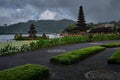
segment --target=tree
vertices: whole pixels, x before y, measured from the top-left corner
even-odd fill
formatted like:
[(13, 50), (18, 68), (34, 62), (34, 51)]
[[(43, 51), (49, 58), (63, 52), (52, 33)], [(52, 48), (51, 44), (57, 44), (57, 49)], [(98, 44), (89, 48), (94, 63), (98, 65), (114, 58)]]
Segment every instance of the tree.
[(67, 28), (64, 29), (63, 34), (64, 32), (73, 33), (76, 27), (76, 25), (74, 24), (69, 25)]
[(4, 24), (4, 27), (7, 27), (7, 24)]
[(78, 18), (77, 25), (77, 29), (81, 31), (85, 31), (87, 29), (86, 26), (84, 14), (82, 5), (81, 7), (80, 5)]

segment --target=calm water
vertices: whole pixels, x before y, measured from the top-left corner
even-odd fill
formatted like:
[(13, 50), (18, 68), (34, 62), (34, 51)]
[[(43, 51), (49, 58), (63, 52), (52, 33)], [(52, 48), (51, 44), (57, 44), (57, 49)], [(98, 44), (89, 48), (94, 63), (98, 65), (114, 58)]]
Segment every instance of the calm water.
[[(9, 40), (13, 40), (14, 39), (14, 35), (0, 35), (0, 42), (5, 42)], [(45, 34), (50, 37), (48, 38), (59, 38), (61, 36), (58, 34)], [(41, 34), (37, 34), (37, 36), (41, 36)], [(22, 35), (25, 36), (29, 36), (27, 35)]]

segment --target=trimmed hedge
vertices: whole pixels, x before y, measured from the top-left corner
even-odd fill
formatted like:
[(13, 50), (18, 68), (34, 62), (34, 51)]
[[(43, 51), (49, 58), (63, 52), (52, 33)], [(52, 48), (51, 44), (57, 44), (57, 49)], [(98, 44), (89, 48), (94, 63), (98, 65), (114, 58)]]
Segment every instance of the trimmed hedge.
[(109, 58), (107, 62), (110, 63), (116, 64), (120, 64), (120, 50), (117, 51)]
[(9, 69), (1, 71), (0, 72), (0, 80), (40, 80), (44, 78), (44, 77), (49, 75), (49, 71), (48, 68), (40, 65), (30, 64), (25, 64), (27, 65), (18, 66), (14, 68)]
[(109, 48), (116, 47), (120, 47), (120, 42), (117, 42), (113, 43), (105, 44), (101, 45), (101, 46)]
[(91, 47), (85, 48), (77, 50), (76, 50), (69, 52), (58, 55), (51, 58), (50, 57), (50, 61), (55, 63), (66, 64), (67, 65), (72, 64), (78, 61), (86, 58), (92, 55), (104, 50), (105, 48), (106, 47), (97, 46), (93, 46)]

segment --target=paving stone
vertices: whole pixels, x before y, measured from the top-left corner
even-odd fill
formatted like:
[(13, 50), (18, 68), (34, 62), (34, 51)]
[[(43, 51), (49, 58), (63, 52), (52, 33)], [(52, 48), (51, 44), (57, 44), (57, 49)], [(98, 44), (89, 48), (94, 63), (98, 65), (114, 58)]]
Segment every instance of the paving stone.
[(88, 80), (120, 80), (120, 73), (111, 71), (101, 70), (94, 70), (96, 71), (91, 71), (86, 73), (85, 76)]

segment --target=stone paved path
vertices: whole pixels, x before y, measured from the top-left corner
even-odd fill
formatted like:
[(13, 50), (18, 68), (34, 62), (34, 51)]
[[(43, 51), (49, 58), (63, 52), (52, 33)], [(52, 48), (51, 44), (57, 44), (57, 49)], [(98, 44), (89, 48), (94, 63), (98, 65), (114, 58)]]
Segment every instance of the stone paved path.
[(95, 71), (91, 71), (85, 74), (86, 78), (89, 80), (120, 80), (120, 73), (112, 71), (102, 70), (93, 70)]
[(43, 65), (49, 67), (51, 74), (49, 80), (87, 80), (85, 76), (86, 73), (90, 71), (99, 70), (105, 70), (109, 71), (120, 72), (120, 65), (108, 64), (106, 62), (109, 57), (117, 50), (120, 49), (120, 48), (114, 48), (106, 49), (106, 50), (102, 52), (92, 56), (77, 63), (70, 65), (64, 65), (56, 64), (52, 63), (49, 61), (50, 57), (60, 54), (64, 52), (68, 52), (69, 51), (78, 49), (90, 46), (96, 45), (100, 45), (106, 43), (116, 42), (120, 42), (120, 40), (116, 40), (112, 41), (105, 41), (99, 42), (83, 43), (75, 44), (63, 46), (59, 46), (45, 49), (43, 49), (21, 53), (15, 55), (0, 57), (0, 70), (2, 70), (16, 66), (24, 64), (38, 64)]

